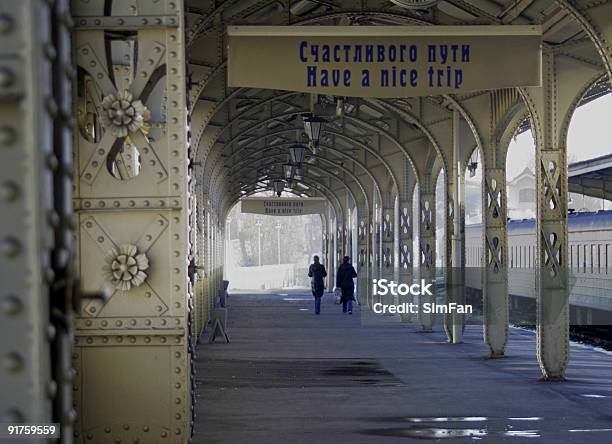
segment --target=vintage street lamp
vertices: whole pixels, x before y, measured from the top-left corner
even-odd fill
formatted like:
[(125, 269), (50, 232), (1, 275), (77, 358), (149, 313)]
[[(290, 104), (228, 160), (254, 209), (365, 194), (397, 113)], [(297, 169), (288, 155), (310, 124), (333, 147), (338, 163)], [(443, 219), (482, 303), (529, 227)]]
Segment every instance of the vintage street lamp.
[(278, 197), (280, 197), (284, 188), (284, 181), (280, 179), (277, 179), (273, 181), (273, 188)]
[(291, 161), (294, 165), (298, 166), (302, 164), (304, 160), (305, 156), (305, 147), (301, 145), (294, 145), (290, 147), (289, 148), (289, 149)]
[(326, 121), (318, 116), (310, 115), (303, 118), (305, 132), (313, 146), (315, 149), (319, 146), (323, 125)]
[(287, 164), (283, 164), (283, 168), (284, 176), (286, 180), (290, 180), (293, 178), (294, 170), (294, 166), (290, 163), (285, 163)]
[(294, 172), (294, 178), (299, 181), (301, 181), (303, 178), (303, 167), (299, 166), (301, 167), (295, 167)]

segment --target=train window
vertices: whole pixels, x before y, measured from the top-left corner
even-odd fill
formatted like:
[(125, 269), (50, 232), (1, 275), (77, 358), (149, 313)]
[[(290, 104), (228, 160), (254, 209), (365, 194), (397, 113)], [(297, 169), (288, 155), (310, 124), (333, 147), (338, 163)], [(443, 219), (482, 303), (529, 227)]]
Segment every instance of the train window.
[(598, 244), (597, 247), (597, 272), (600, 273), (601, 273), (601, 268), (602, 266), (605, 262), (605, 257), (603, 257), (604, 250), (602, 249), (600, 244)]
[(599, 258), (596, 256), (595, 255), (595, 246), (596, 245), (592, 244), (590, 246), (590, 273), (593, 273), (597, 265), (596, 266), (595, 260)]
[(586, 273), (587, 266), (588, 262), (587, 253), (587, 245), (583, 245), (583, 272)]
[(532, 248), (530, 244), (528, 247), (528, 255), (527, 262), (528, 267), (531, 267), (532, 265)]
[(576, 245), (575, 247), (576, 251), (576, 262), (575, 266), (578, 272), (580, 269), (580, 245)]

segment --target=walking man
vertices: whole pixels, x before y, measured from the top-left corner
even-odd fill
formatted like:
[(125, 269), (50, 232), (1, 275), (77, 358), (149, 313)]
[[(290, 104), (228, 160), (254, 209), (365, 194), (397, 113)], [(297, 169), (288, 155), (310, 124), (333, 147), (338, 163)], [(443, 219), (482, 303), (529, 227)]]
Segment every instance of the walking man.
[(352, 265), (348, 256), (345, 256), (338, 270), (336, 278), (336, 287), (341, 288), (341, 300), (343, 313), (347, 313), (352, 314), (352, 306), (354, 299), (354, 285), (353, 278), (357, 277), (357, 273)]
[(308, 275), (311, 279), (311, 287), (313, 295), (315, 299), (315, 314), (318, 315), (320, 314), (321, 299), (323, 295), (324, 291), (324, 279), (327, 275), (325, 268), (320, 262), (319, 257), (315, 255), (313, 259), (314, 263), (310, 265)]

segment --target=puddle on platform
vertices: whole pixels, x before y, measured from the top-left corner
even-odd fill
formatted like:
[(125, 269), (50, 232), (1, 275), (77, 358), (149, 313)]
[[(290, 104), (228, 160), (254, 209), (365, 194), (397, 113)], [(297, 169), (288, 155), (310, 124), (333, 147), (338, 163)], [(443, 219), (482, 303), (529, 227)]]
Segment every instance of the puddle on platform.
[(464, 429), (442, 428), (433, 427), (429, 428), (423, 427), (410, 427), (406, 428), (395, 428), (379, 430), (370, 430), (363, 433), (382, 436), (405, 437), (427, 439), (471, 438), (478, 438), (487, 436), (487, 431), (484, 429)]
[(579, 432), (612, 432), (612, 429), (606, 428), (602, 429), (571, 429), (568, 431), (574, 433)]
[(407, 417), (402, 419), (409, 422), (419, 423), (424, 422), (474, 422), (487, 421), (488, 417), (479, 417), (476, 416), (472, 417)]
[[(514, 426), (505, 422), (509, 421), (516, 422), (527, 422), (542, 421), (543, 417), (524, 417), (492, 418), (481, 416), (442, 416), (438, 417), (408, 417), (386, 418), (391, 422), (407, 422), (413, 424), (406, 427), (367, 430), (362, 433), (373, 435), (437, 440), (441, 439), (464, 438), (479, 440), (485, 437), (500, 436), (522, 438), (540, 438), (542, 433), (538, 430), (519, 430), (513, 429)], [(489, 425), (489, 421), (496, 423), (496, 425)], [(471, 428), (469, 423), (475, 423)], [(507, 423), (504, 425), (499, 423)]]
[(542, 417), (509, 417), (508, 420), (515, 421), (539, 421), (543, 419)]
[(509, 430), (505, 432), (502, 435), (511, 437), (532, 438), (540, 438), (541, 436), (539, 431), (537, 430)]
[(306, 301), (311, 299), (312, 298), (307, 298), (289, 297), (285, 297), (284, 299), (283, 297), (283, 301), (293, 302), (296, 301)]
[(588, 398), (606, 398), (610, 397), (608, 395), (592, 394), (581, 394), (580, 396)]

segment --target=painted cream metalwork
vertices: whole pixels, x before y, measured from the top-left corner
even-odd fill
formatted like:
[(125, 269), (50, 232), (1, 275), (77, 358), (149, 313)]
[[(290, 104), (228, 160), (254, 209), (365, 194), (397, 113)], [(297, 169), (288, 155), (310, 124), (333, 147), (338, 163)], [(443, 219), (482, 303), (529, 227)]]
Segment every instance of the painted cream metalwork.
[[(72, 1), (6, 0), (0, 3), (0, 170), (0, 207), (4, 216), (0, 227), (1, 295), (0, 328), (11, 332), (1, 351), (10, 393), (0, 403), (8, 418), (60, 422), (69, 442), (190, 442), (194, 396), (193, 352), (224, 292), (225, 218), (239, 198), (270, 189), (269, 183), (280, 175), (291, 145), (308, 143), (302, 117), (310, 113), (326, 119), (317, 152), (304, 155), (300, 173), (282, 193), (324, 199), (325, 261), (333, 269), (343, 254), (352, 254), (358, 273), (357, 299), (364, 304), (372, 304), (369, 281), (386, 273), (397, 279), (436, 278), (435, 179), (444, 171), (447, 206), (443, 265), (463, 266), (461, 178), (474, 150), (478, 150), (483, 168), (483, 258), (484, 337), (491, 357), (505, 356), (508, 327), (508, 256), (505, 170), (508, 146), (517, 129), (531, 128), (536, 139), (538, 300), (537, 358), (545, 380), (562, 380), (568, 361), (567, 190), (566, 139), (571, 116), (593, 84), (603, 85), (612, 75), (612, 3), (558, 0), (457, 2), (455, 13), (427, 1), (428, 13), (385, 0), (316, 2), (305, 12), (296, 12), (290, 2), (204, 2), (200, 0), (76, 0)], [(427, 35), (438, 26), (465, 26), (467, 16), (477, 24), (542, 26), (542, 86), (405, 97), (353, 98), (227, 86), (228, 25), (338, 27), (354, 34), (372, 26), (416, 26)], [(460, 322), (444, 320), (450, 342), (460, 342)], [(106, 300), (93, 297), (113, 281), (117, 286)], [(413, 230), (418, 231), (418, 252), (413, 250)], [(428, 331), (434, 319), (417, 320)], [(23, 391), (26, 378), (36, 390)]]

